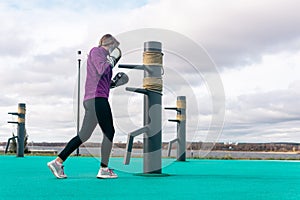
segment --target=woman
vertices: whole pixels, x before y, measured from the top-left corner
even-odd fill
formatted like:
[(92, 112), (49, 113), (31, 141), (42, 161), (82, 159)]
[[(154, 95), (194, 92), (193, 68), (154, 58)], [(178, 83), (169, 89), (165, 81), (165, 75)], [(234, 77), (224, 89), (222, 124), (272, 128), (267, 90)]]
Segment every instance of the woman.
[(47, 164), (54, 175), (58, 178), (67, 178), (64, 172), (63, 162), (67, 159), (69, 155), (83, 143), (89, 139), (98, 123), (103, 133), (103, 139), (101, 147), (101, 165), (96, 178), (117, 178), (117, 174), (114, 173), (113, 170), (108, 168), (109, 157), (111, 152), (115, 130), (113, 124), (111, 109), (108, 100), (112, 75), (112, 69), (116, 63), (116, 59), (108, 55), (119, 46), (119, 42), (110, 34), (106, 34), (101, 39), (98, 47), (92, 48), (89, 54), (87, 62), (87, 73), (85, 85), (85, 92), (83, 105), (85, 109), (85, 113), (81, 129), (77, 136), (70, 140), (66, 146), (58, 156), (57, 158)]

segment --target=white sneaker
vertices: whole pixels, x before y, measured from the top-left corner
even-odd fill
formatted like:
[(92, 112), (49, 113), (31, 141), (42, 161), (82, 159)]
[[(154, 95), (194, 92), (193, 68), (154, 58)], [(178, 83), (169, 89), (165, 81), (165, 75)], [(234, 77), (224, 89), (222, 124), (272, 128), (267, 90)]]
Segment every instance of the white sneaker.
[(47, 165), (51, 171), (54, 175), (55, 176), (60, 179), (62, 179), (67, 178), (67, 177), (64, 172), (64, 166), (56, 161), (54, 160), (49, 162), (48, 161)]
[(118, 178), (117, 174), (115, 174), (113, 170), (106, 167), (107, 168), (101, 167), (99, 170), (98, 175), (97, 173), (97, 178), (102, 179), (109, 179)]

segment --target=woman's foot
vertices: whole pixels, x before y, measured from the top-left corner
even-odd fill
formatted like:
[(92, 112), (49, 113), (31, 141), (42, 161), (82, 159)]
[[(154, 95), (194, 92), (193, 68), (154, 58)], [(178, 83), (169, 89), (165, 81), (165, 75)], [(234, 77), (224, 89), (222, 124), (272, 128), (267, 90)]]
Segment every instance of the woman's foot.
[(54, 160), (49, 162), (48, 161), (47, 165), (51, 171), (54, 175), (55, 176), (60, 179), (62, 179), (67, 178), (67, 177), (64, 172), (64, 168), (63, 164), (58, 162), (59, 161)]
[(109, 169), (108, 167), (101, 167), (99, 170), (98, 175), (97, 173), (97, 178), (102, 179), (109, 179), (118, 178), (117, 174), (115, 173), (114, 173), (113, 169)]

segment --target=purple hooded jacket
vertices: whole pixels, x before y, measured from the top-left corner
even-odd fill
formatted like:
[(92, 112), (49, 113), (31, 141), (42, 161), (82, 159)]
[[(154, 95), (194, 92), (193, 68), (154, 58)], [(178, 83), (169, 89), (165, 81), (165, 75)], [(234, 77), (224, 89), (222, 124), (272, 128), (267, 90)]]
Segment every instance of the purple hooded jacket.
[(87, 70), (85, 86), (85, 91), (84, 100), (86, 100), (98, 97), (108, 98), (109, 96), (110, 87), (112, 75), (112, 69), (110, 65), (107, 61), (107, 55), (110, 53), (102, 47), (96, 47), (92, 48), (89, 54), (87, 62)]

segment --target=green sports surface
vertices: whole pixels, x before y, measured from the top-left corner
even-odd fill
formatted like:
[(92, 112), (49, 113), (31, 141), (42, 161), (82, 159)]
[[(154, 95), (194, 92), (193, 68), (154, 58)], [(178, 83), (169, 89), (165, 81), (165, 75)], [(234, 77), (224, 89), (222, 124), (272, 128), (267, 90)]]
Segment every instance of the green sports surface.
[(46, 200), (55, 199), (57, 200), (72, 199), (150, 199), (154, 200), (161, 199), (220, 199), (224, 200), (241, 199), (282, 199), (300, 199), (300, 162), (294, 161), (268, 161), (224, 160), (189, 160), (186, 162), (175, 162), (174, 159), (164, 159), (163, 163), (170, 163), (163, 169), (163, 173), (170, 175), (163, 177), (153, 177), (137, 176), (138, 172), (142, 172), (142, 158), (133, 158), (129, 169), (134, 169), (137, 173), (129, 172), (123, 164), (123, 158), (111, 158), (110, 164), (116, 169), (119, 179), (104, 180), (95, 178), (99, 168), (99, 162), (96, 158), (90, 157), (70, 157), (65, 164), (65, 171), (68, 176), (67, 179), (59, 180), (54, 177), (46, 165), (46, 163), (55, 158), (44, 156), (26, 156), (23, 158), (18, 158), (14, 156), (0, 156), (0, 175), (1, 179), (0, 194), (0, 200), (11, 199), (48, 199)]

